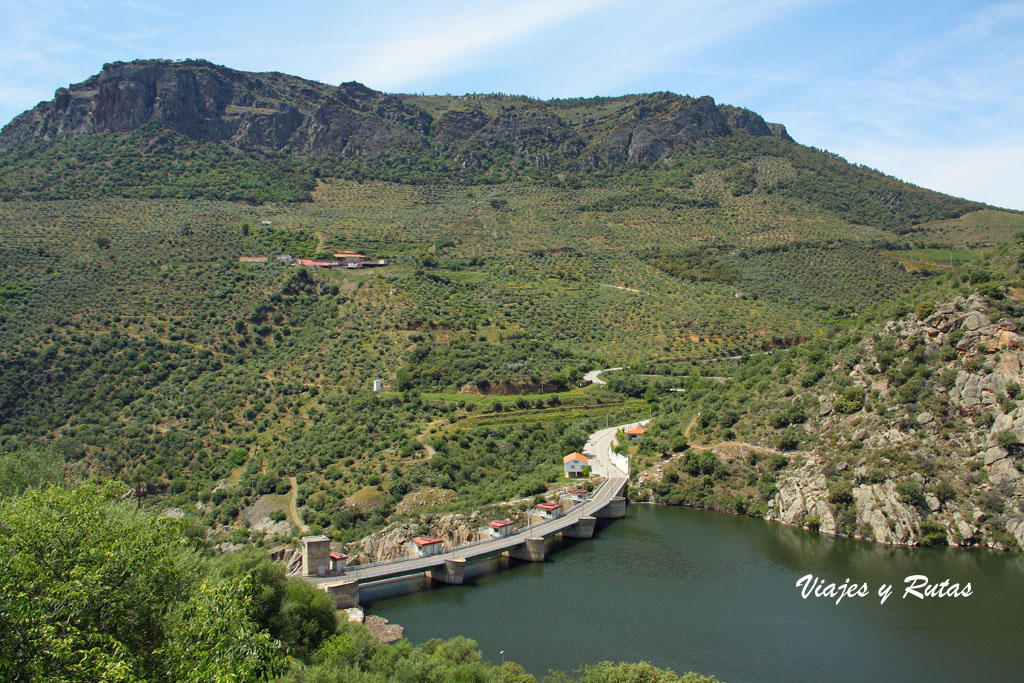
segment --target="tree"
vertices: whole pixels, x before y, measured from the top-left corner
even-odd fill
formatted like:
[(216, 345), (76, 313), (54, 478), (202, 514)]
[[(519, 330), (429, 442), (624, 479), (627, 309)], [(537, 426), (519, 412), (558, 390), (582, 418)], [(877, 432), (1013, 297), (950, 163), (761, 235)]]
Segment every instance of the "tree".
[(398, 391), (406, 391), (413, 388), (414, 385), (412, 375), (409, 369), (403, 367), (396, 372), (396, 381), (395, 386)]
[(31, 489), (19, 496), (0, 501), (0, 666), (8, 681), (211, 680), (206, 673), (239, 670), (248, 681), (273, 675), (281, 669), (277, 644), (251, 618), (251, 597), (223, 582), (198, 583), (205, 567), (195, 545), (184, 534), (183, 523), (169, 517), (157, 517), (118, 500), (124, 487), (88, 485), (72, 489), (57, 487)]
[(907, 504), (917, 507), (924, 507), (926, 504), (921, 484), (911, 478), (898, 483), (896, 489), (902, 501)]
[(283, 673), (285, 662), (277, 643), (270, 634), (253, 621), (251, 597), (253, 577), (248, 575), (238, 582), (203, 583), (185, 604), (179, 605), (171, 615), (168, 642), (160, 652), (165, 657), (170, 680), (201, 683), (218, 680), (263, 680)]
[(31, 487), (37, 487), (47, 483), (55, 483), (63, 479), (64, 457), (52, 449), (44, 449), (33, 447), (16, 448), (0, 453), (0, 499), (19, 494)]
[(214, 558), (210, 564), (210, 574), (213, 579), (234, 583), (249, 578), (251, 614), (254, 621), (276, 637), (281, 637), (280, 613), (285, 602), (287, 582), (284, 565), (270, 561), (267, 553), (253, 548), (237, 552), (227, 553)]
[(285, 601), (280, 614), (280, 632), (282, 640), (288, 644), (290, 652), (296, 657), (305, 658), (312, 654), (328, 636), (335, 632), (337, 624), (333, 599), (325, 592), (317, 589), (303, 579), (293, 579), (287, 583)]
[(838, 480), (829, 487), (828, 498), (829, 502), (839, 505), (847, 505), (853, 502), (853, 491), (852, 484), (846, 480)]

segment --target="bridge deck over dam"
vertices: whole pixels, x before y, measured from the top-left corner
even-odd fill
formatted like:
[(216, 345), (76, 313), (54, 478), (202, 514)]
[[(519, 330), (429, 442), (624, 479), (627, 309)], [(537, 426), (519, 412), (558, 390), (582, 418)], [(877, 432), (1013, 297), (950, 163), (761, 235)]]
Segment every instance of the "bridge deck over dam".
[(465, 564), (471, 561), (506, 553), (515, 558), (535, 561), (544, 560), (543, 538), (560, 532), (569, 537), (587, 538), (591, 536), (596, 518), (616, 518), (625, 516), (625, 501), (621, 496), (628, 479), (628, 460), (612, 451), (611, 447), (617, 431), (637, 423), (602, 429), (591, 436), (583, 452), (592, 459), (594, 471), (605, 477), (590, 498), (571, 507), (559, 517), (527, 525), (506, 536), (482, 540), (447, 549), (433, 556), (401, 558), (368, 564), (345, 567), (343, 571), (323, 576), (303, 576), (306, 580), (332, 594), (339, 608), (358, 602), (358, 584), (392, 579), (427, 572), (433, 579), (446, 583), (461, 583)]

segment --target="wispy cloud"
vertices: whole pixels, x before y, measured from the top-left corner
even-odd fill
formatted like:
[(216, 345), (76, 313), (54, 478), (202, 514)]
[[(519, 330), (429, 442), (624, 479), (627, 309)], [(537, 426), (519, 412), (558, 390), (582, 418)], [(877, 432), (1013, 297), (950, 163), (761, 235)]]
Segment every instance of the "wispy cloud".
[(747, 0), (687, 0), (658, 6), (656, 11), (642, 12), (642, 4), (620, 3), (623, 13), (614, 24), (615, 33), (603, 37), (580, 63), (574, 65), (582, 92), (608, 92), (614, 90), (630, 90), (630, 85), (640, 74), (668, 74), (681, 69), (689, 73), (697, 56), (710, 51), (731, 50), (742, 52), (737, 46), (745, 33), (782, 22), (792, 13), (810, 6), (821, 4), (821, 0), (764, 0), (758, 3)]
[(453, 14), (437, 14), (434, 4), (429, 4), (411, 21), (407, 19), (392, 32), (379, 36), (359, 54), (345, 60), (339, 67), (338, 79), (358, 74), (359, 78), (378, 87), (403, 88), (423, 78), (459, 69), (480, 52), (497, 48), (545, 28), (565, 22), (607, 4), (610, 0), (565, 0), (557, 3), (546, 0), (529, 0), (516, 3), (474, 3)]
[[(1024, 170), (1016, 169), (1002, 150), (1024, 148), (1020, 119), (1024, 97), (1024, 2), (936, 0), (926, 13), (911, 4), (866, 0), (512, 0), (500, 3), (489, 0), (389, 0), (383, 3), (310, 2), (295, 8), (266, 0), (252, 0), (244, 6), (200, 0), (48, 0), (44, 6), (0, 0), (0, 123), (51, 95), (55, 88), (94, 74), (103, 62), (142, 57), (205, 57), (240, 69), (282, 71), (333, 83), (355, 79), (379, 89), (434, 92), (501, 91), (551, 97), (665, 90), (714, 96), (718, 101), (745, 106), (786, 125), (795, 138), (920, 183), (1010, 206), (1024, 202), (1007, 183), (1024, 186)], [(958, 160), (957, 164), (940, 164), (942, 153)], [(973, 176), (991, 178), (987, 183), (974, 183)], [(984, 188), (1002, 188), (996, 197)], [(954, 165), (961, 171), (933, 169)]]
[(821, 111), (820, 133), (832, 137), (850, 127), (871, 132), (886, 139), (918, 142), (924, 138), (939, 135), (961, 139), (971, 137), (977, 142), (987, 142), (1019, 127), (1019, 113), (1024, 110), (1024, 42), (1018, 38), (1024, 34), (1024, 2), (980, 9), (961, 23), (937, 34), (924, 36), (888, 54), (881, 55), (874, 67), (862, 74), (850, 74), (836, 80), (822, 79), (806, 84), (806, 94), (840, 106)]

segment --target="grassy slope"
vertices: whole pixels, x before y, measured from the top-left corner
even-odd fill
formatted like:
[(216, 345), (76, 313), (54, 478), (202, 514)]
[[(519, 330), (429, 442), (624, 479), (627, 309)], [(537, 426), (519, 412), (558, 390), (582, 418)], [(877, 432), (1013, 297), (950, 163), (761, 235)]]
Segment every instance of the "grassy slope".
[[(347, 496), (367, 486), (384, 489), (438, 485), (459, 489), (465, 507), (541, 490), (559, 449), (572, 446), (595, 417), (645, 413), (645, 403), (603, 407), (571, 400), (539, 409), (534, 403), (484, 419), (474, 402), (451, 395), (468, 383), (492, 390), (545, 390), (545, 383), (566, 383), (596, 364), (733, 355), (812, 336), (832, 323), (848, 304), (898, 296), (920, 278), (896, 266), (887, 252), (910, 244), (889, 231), (846, 223), (836, 215), (762, 189), (734, 197), (719, 170), (694, 175), (691, 188), (662, 187), (681, 196), (716, 196), (717, 207), (621, 202), (634, 186), (613, 180), (575, 188), (564, 185), (415, 185), (337, 180), (321, 182), (310, 203), (254, 205), (204, 200), (106, 199), (0, 203), (3, 298), (0, 302), (5, 439), (47, 440), (103, 473), (143, 479), (152, 491), (185, 508), (201, 496), (206, 523), (226, 523), (258, 493), (287, 492), (287, 475), (298, 475), (303, 499), (321, 491), (323, 504), (309, 516), (346, 533), (384, 522), (389, 506), (358, 520), (334, 516)], [(314, 255), (350, 248), (394, 259), (394, 266), (373, 272), (314, 272), (234, 263), (242, 253)], [(695, 280), (670, 274), (637, 255), (696, 248), (733, 265), (737, 281)], [(476, 410), (464, 426), (445, 431), (461, 458), (459, 467), (426, 464), (417, 436), (428, 421), (459, 416)], [(367, 393), (375, 377), (394, 383), (403, 368), (419, 391), (448, 391), (444, 399), (420, 400), (414, 393), (376, 399)], [(498, 425), (503, 437), (536, 441), (513, 460), (494, 460), (487, 442)], [(210, 494), (220, 480), (242, 469), (236, 485)], [(504, 483), (482, 490), (479, 467)]]
[[(899, 504), (885, 513), (893, 537), (907, 532), (901, 542), (985, 544), (995, 547), (1019, 547), (1020, 541), (1007, 531), (1016, 528), (1024, 512), (1024, 498), (1003, 465), (993, 465), (989, 448), (1014, 439), (997, 431), (1012, 423), (1024, 397), (1009, 378), (1017, 374), (1015, 341), (997, 335), (957, 348), (966, 331), (954, 324), (948, 340), (925, 341), (915, 322), (946, 303), (975, 292), (988, 308), (989, 321), (1006, 320), (1004, 330), (1024, 322), (1019, 245), (969, 252), (971, 261), (915, 288), (905, 299), (872, 309), (837, 333), (791, 350), (713, 365), (664, 364), (639, 370), (688, 378), (647, 382), (684, 384), (686, 398), (664, 398), (659, 426), (637, 454), (640, 468), (647, 470), (635, 492), (637, 496), (755, 515), (779, 516), (778, 494), (783, 482), (826, 505), (839, 533), (892, 542), (891, 535), (874, 528), (841, 490), (894, 487)], [(954, 385), (971, 375), (996, 386), (992, 401), (967, 408)], [(1021, 223), (1019, 215), (970, 217), (965, 222), (996, 218), (996, 232)], [(794, 521), (816, 529), (823, 519), (812, 511)], [(685, 441), (695, 445), (685, 454), (662, 462), (661, 454), (681, 450)], [(1007, 445), (1011, 466), (1020, 469), (1019, 451)], [(700, 379), (700, 375), (727, 376), (727, 382)], [(819, 474), (826, 483), (823, 489), (812, 482)], [(946, 316), (956, 322), (964, 313)]]

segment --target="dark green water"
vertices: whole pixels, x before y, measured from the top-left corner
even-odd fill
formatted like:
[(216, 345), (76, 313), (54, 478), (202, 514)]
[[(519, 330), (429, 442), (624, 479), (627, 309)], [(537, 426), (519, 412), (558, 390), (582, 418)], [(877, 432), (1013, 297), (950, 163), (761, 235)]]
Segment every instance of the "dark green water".
[[(544, 563), (514, 563), (505, 571), (483, 571), (463, 585), (431, 588), (424, 578), (364, 590), (361, 597), (371, 612), (403, 625), (411, 642), (462, 635), (476, 639), (488, 660), (499, 661), (499, 651), (537, 675), (552, 669), (571, 670), (581, 663), (645, 660), (681, 673), (689, 670), (715, 675), (725, 681), (1024, 681), (1024, 557), (983, 551), (883, 548), (872, 544), (823, 537), (757, 520), (688, 509), (630, 505), (627, 519), (602, 524), (593, 540), (567, 542)], [(802, 599), (796, 581), (809, 572), (830, 582), (868, 582), (871, 596), (836, 601), (822, 598)], [(916, 574), (972, 585), (973, 595), (966, 598), (903, 599), (904, 578)], [(893, 595), (882, 605), (875, 593), (882, 583), (894, 584)]]

